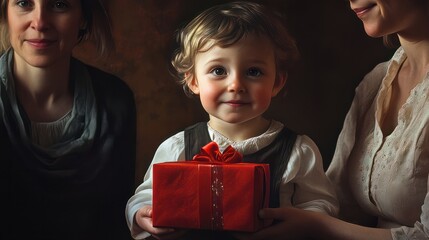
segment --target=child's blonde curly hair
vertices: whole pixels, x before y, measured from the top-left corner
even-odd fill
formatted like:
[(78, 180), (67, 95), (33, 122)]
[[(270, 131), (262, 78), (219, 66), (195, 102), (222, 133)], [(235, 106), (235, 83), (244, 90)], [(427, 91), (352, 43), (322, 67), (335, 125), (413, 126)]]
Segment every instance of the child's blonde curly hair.
[(234, 44), (243, 38), (250, 34), (256, 34), (262, 36), (266, 36), (272, 43), (275, 49), (277, 76), (281, 74), (287, 74), (288, 70), (298, 58), (299, 53), (294, 40), (289, 34), (280, 15), (259, 4), (250, 2), (232, 2), (209, 8), (201, 13), (184, 27), (178, 31), (177, 38), (177, 42), (179, 46), (174, 53), (171, 62), (179, 82), (183, 87), (186, 94), (191, 97), (192, 93), (188, 87), (188, 83), (194, 76), (195, 59), (196, 55), (200, 52), (209, 50), (213, 46), (227, 47)]

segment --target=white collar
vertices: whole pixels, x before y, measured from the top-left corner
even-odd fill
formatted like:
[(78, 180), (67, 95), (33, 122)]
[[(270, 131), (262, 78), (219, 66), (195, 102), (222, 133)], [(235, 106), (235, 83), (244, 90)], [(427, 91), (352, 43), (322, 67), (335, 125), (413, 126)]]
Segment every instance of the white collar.
[(250, 138), (243, 141), (236, 142), (229, 139), (218, 132), (212, 128), (207, 123), (209, 135), (212, 141), (216, 142), (219, 146), (220, 151), (222, 152), (230, 145), (236, 149), (239, 152), (244, 155), (252, 154), (267, 146), (272, 143), (280, 131), (283, 129), (284, 125), (278, 121), (272, 120), (268, 129), (263, 133), (261, 135)]

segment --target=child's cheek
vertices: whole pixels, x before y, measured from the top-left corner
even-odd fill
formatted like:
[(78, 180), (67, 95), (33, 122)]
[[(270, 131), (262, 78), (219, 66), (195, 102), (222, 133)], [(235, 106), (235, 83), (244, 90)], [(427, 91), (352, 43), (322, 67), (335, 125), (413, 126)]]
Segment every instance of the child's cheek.
[(257, 101), (255, 101), (260, 108), (264, 108), (267, 109), (270, 105), (272, 99), (271, 94), (271, 92), (267, 92), (263, 91), (255, 95), (254, 98)]
[(212, 88), (206, 88), (200, 91), (200, 99), (203, 106), (206, 110), (210, 110), (206, 108), (215, 108), (218, 103), (220, 99), (220, 94)]

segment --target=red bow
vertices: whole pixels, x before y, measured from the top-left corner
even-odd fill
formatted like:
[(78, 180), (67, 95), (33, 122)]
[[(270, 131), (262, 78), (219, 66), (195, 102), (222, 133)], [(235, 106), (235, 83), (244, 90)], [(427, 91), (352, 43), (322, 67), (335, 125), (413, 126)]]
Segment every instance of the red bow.
[(222, 154), (220, 151), (218, 146), (216, 142), (211, 142), (201, 148), (201, 152), (193, 157), (194, 162), (195, 161), (205, 162), (216, 163), (238, 163), (242, 161), (242, 155), (231, 146), (228, 146)]

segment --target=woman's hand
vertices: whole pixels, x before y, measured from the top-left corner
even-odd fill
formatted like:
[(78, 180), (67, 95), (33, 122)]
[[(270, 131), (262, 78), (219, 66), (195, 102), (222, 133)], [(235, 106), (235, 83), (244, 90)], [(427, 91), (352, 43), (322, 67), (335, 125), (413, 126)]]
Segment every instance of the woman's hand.
[(172, 228), (163, 228), (153, 227), (152, 218), (152, 207), (150, 206), (144, 206), (138, 210), (135, 216), (135, 221), (138, 226), (143, 230), (151, 234), (154, 238), (162, 240), (177, 239), (184, 235), (187, 231), (188, 230), (180, 230)]
[(257, 232), (248, 234), (249, 233), (239, 233), (234, 235), (239, 239), (254, 240), (261, 240), (268, 239), (273, 240), (280, 239), (284, 240), (291, 239), (295, 240), (298, 239), (312, 239), (317, 237), (318, 221), (322, 215), (322, 214), (299, 209), (293, 208), (268, 208), (266, 209), (262, 209), (259, 213), (260, 218), (267, 220), (274, 220), (273, 224)]
[(255, 240), (260, 240), (267, 239), (274, 240), (278, 239), (287, 240), (297, 240), (302, 239), (306, 240), (311, 239), (324, 239), (335, 240), (339, 239), (358, 240), (364, 239), (369, 240), (391, 240), (392, 238), (390, 231), (390, 229), (372, 228), (362, 226), (346, 222), (322, 213), (315, 212), (289, 207), (284, 208), (272, 208), (262, 209), (259, 214), (260, 218), (268, 220), (271, 219), (275, 220), (273, 224), (255, 233), (247, 234), (240, 233), (235, 235), (238, 239)]

